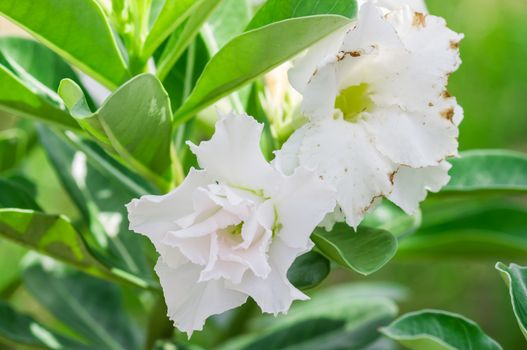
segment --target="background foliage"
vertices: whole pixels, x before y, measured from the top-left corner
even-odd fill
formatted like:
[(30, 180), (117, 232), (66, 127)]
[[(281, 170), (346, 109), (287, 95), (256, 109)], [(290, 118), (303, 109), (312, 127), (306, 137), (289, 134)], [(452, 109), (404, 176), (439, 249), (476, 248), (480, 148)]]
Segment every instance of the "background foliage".
[[(139, 339), (137, 329), (152, 327), (162, 332), (164, 327), (144, 318), (145, 310), (158, 309), (159, 315), (164, 313), (163, 305), (146, 292), (137, 293), (134, 285), (149, 286), (152, 282), (145, 261), (129, 259), (120, 247), (124, 227), (118, 226), (110, 242), (102, 242), (99, 233), (109, 229), (88, 219), (93, 216), (111, 218), (112, 211), (124, 210), (107, 199), (123, 202), (142, 193), (156, 190), (105, 155), (95, 145), (72, 138), (59, 138), (45, 127), (35, 129), (29, 121), (0, 115), (0, 174), (6, 182), (0, 182), (0, 202), (4, 208), (13, 197), (4, 195), (8, 189), (19, 194), (18, 202), (25, 211), (4, 213), (1, 220), (60, 222), (73, 241), (78, 239), (75, 230), (93, 234), (83, 244), (96, 254), (97, 261), (110, 262), (119, 268), (119, 274), (97, 265), (86, 252), (81, 252), (82, 270), (94, 276), (117, 280), (127, 286), (118, 288), (106, 281), (62, 269), (61, 265), (26, 254), (26, 249), (0, 238), (0, 298), (10, 303), (0, 302), (0, 317), (15, 317), (12, 309), (32, 315), (15, 319), (18, 326), (38, 328), (42, 334), (60, 332), (54, 339), (67, 347), (83, 349), (82, 339), (89, 338), (99, 347), (113, 349), (138, 349), (146, 339)], [(460, 194), (444, 199), (442, 194), (430, 197), (422, 207), (422, 227), (418, 234), (401, 243), (393, 260), (373, 275), (363, 277), (360, 273), (375, 271), (384, 264), (383, 256), (391, 256), (390, 249), (375, 261), (351, 261), (345, 257), (335, 258), (343, 266), (334, 266), (329, 278), (313, 292), (315, 296), (310, 304), (296, 306), (291, 315), (272, 325), (269, 317), (258, 318), (237, 330), (228, 329), (232, 317), (247, 318), (255, 312), (251, 304), (241, 309), (239, 315), (225, 315), (208, 323), (206, 331), (192, 339), (206, 347), (220, 334), (225, 337), (250, 329), (266, 329), (258, 338), (244, 338), (226, 344), (225, 348), (269, 349), (269, 339), (274, 339), (278, 349), (283, 335), (296, 329), (305, 330), (302, 340), (307, 337), (309, 328), (326, 329), (333, 339), (359, 339), (358, 348), (372, 340), (357, 338), (357, 334), (368, 334), (398, 314), (428, 308), (452, 311), (477, 321), (483, 330), (506, 349), (521, 349), (526, 345), (511, 306), (511, 297), (500, 273), (493, 268), (496, 262), (527, 264), (527, 198), (510, 191), (506, 193)], [(465, 109), (465, 120), (461, 126), (460, 149), (500, 148), (527, 152), (527, 64), (526, 26), (527, 2), (514, 0), (427, 0), (430, 11), (447, 19), (450, 27), (466, 36), (460, 48), (464, 65), (452, 76), (449, 88)], [(236, 15), (248, 18), (246, 22), (238, 21), (229, 28), (219, 25), (221, 17), (231, 15), (225, 7), (216, 8), (206, 1), (201, 1), (201, 14), (214, 11), (208, 34), (214, 33), (214, 45), (199, 38), (185, 51), (179, 50), (189, 44), (169, 39), (166, 50), (155, 55), (174, 54), (178, 58), (175, 69), (166, 72), (165, 87), (170, 90), (170, 81), (181, 77), (192, 57), (205, 57), (215, 52), (246, 26), (256, 28), (266, 23), (265, 16), (249, 24), (249, 17), (241, 7)], [(83, 184), (68, 174), (79, 146), (91, 157), (86, 160), (91, 182)], [(205, 64), (195, 58), (190, 69), (194, 72), (185, 88), (170, 95), (173, 110), (180, 106)], [(83, 288), (96, 289), (108, 304), (108, 310), (125, 309), (134, 316), (132, 320), (122, 319), (90, 301)], [(109, 181), (115, 174), (107, 174), (108, 168), (117, 169), (132, 180), (114, 193), (103, 192)], [(44, 283), (57, 293), (67, 291), (73, 297), (65, 304), (38, 292)], [(385, 228), (402, 237), (415, 229), (413, 219), (404, 218), (398, 227)], [(142, 162), (153, 161), (163, 169), (163, 160), (152, 159), (134, 147), (131, 154)], [(327, 260), (312, 255), (307, 261), (320, 266), (321, 275), (327, 274)], [(346, 310), (350, 312), (344, 320), (328, 322), (328, 316), (337, 310)], [(199, 24), (200, 16), (194, 16), (180, 30), (193, 37), (192, 20)], [(327, 343), (323, 335), (305, 340), (305, 347)], [(242, 88), (233, 98), (243, 101), (251, 97), (251, 91)], [(1, 19), (0, 35), (12, 33), (14, 27)], [(205, 137), (208, 132), (202, 120), (194, 120), (204, 135), (192, 134), (194, 138)], [(128, 154), (108, 139), (108, 147), (118, 155)], [(57, 63), (53, 67), (64, 72), (63, 76), (76, 79), (68, 69)], [(114, 333), (110, 336), (97, 325), (114, 324)], [(39, 346), (44, 338), (22, 339), (25, 344)], [(332, 285), (356, 282), (355, 287), (331, 289)], [(56, 92), (59, 82), (40, 77)], [(330, 299), (343, 300), (350, 297), (349, 303), (330, 306)], [(62, 111), (52, 111), (57, 121), (65, 120)], [(187, 156), (181, 164), (187, 169), (194, 160)], [(105, 72), (104, 80), (125, 73)], [(187, 139), (191, 123), (182, 133), (180, 139)], [(299, 285), (312, 286), (312, 281), (298, 280)], [(102, 119), (103, 113), (96, 113), (89, 120)], [(430, 245), (421, 245), (419, 237), (425, 237)], [(72, 222), (58, 218), (54, 215), (66, 215)], [(131, 272), (142, 277), (138, 281), (130, 276)], [(46, 216), (32, 212), (40, 209), (46, 212)], [(106, 81), (111, 88), (120, 82)], [(117, 60), (113, 51), (106, 54), (111, 58)], [(486, 238), (476, 244), (475, 236)], [(163, 186), (165, 179), (153, 179)], [(154, 254), (148, 248), (140, 254)], [(93, 106), (94, 102), (87, 98), (86, 105)], [(63, 93), (76, 93), (71, 87)], [(378, 218), (373, 216), (367, 219), (374, 223)], [(107, 168), (93, 164), (111, 164)], [(26, 184), (24, 178), (29, 179), (34, 185)], [(388, 207), (385, 212), (398, 214)], [(80, 310), (78, 300), (85, 301)], [(418, 315), (431, 318), (436, 314)], [(449, 219), (441, 223), (439, 217)], [(64, 261), (71, 257), (57, 257)], [(101, 221), (110, 226), (112, 221)]]

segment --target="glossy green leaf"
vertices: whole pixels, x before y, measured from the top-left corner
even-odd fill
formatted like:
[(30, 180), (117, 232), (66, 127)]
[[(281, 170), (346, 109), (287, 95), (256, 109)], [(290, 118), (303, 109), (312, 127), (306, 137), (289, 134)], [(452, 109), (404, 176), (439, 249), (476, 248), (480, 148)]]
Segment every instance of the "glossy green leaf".
[[(217, 6), (219, 2), (218, 0), (203, 0), (196, 9), (189, 17), (186, 21), (179, 26), (170, 37), (158, 61), (159, 61), (156, 73), (160, 80), (165, 80), (172, 68), (176, 63), (189, 45), (195, 38), (204, 23)], [(183, 79), (177, 82), (180, 86)]]
[(342, 266), (352, 269), (364, 275), (368, 275), (378, 270), (388, 262), (394, 255), (397, 250), (397, 240), (390, 232), (383, 230), (370, 228), (362, 226), (355, 232), (345, 224), (337, 224), (330, 233), (322, 229), (317, 230), (312, 234), (312, 239), (320, 251), (329, 258)]
[(458, 202), (441, 202), (434, 206), (423, 208), (423, 224), (417, 232), (400, 240), (397, 255), (397, 259), (483, 259), (493, 261), (504, 259), (524, 259), (527, 253), (527, 220), (527, 209), (523, 206), (508, 203), (477, 201), (471, 199)]
[(39, 206), (35, 201), (33, 197), (23, 186), (16, 182), (8, 179), (0, 178), (0, 208), (18, 208), (25, 209), (40, 210)]
[[(23, 158), (27, 149), (27, 144), (28, 138), (26, 133), (19, 129), (0, 130), (0, 173), (6, 171), (15, 167)], [(0, 120), (1, 118), (1, 110), (0, 112)]]
[(182, 123), (191, 117), (197, 112), (256, 78), (260, 75), (284, 62), (337, 29), (349, 23), (348, 19), (340, 16), (332, 15), (323, 15), (308, 17), (296, 18), (274, 23), (239, 35), (226, 44), (209, 62), (191, 94), (184, 105), (175, 113), (175, 123)]
[(331, 14), (339, 15), (350, 18), (354, 18), (357, 12), (357, 5), (355, 0), (321, 0), (317, 1), (305, 0), (267, 0), (255, 15), (247, 27), (247, 30), (255, 29), (269, 24), (275, 22), (287, 19), (292, 18), (316, 15)]
[(170, 100), (160, 81), (154, 76), (150, 74), (143, 74), (133, 78), (112, 94), (96, 112), (92, 113), (88, 107), (83, 93), (79, 86), (70, 80), (63, 80), (59, 88), (59, 94), (63, 99), (73, 117), (75, 117), (81, 126), (93, 136), (100, 143), (116, 153), (127, 163), (154, 183), (163, 190), (168, 190), (172, 178), (171, 141), (172, 132)]
[(290, 282), (297, 288), (304, 290), (312, 288), (318, 285), (329, 275), (330, 269), (330, 264), (327, 258), (316, 252), (312, 251), (298, 257), (288, 271), (287, 276)]
[(99, 4), (93, 0), (78, 0), (74, 1), (52, 0), (1, 0), (0, 5), (0, 12), (7, 17), (27, 30), (45, 44), (69, 61), (108, 87), (113, 88), (117, 86), (129, 77), (126, 65), (121, 55), (116, 41), (106, 18)]
[(464, 350), (468, 349), (487, 350), (499, 350), (503, 348), (491, 338), (486, 335), (476, 323), (459, 315), (442, 311), (432, 310), (424, 310), (419, 312), (409, 313), (404, 315), (385, 328), (381, 329), (382, 333), (388, 337), (397, 341), (401, 344), (410, 349), (417, 350)]
[(527, 267), (523, 267), (515, 264), (511, 264), (508, 266), (500, 262), (496, 264), (496, 269), (500, 272), (508, 287), (510, 292), (511, 301), (513, 310), (521, 330), (525, 337), (527, 338)]
[(74, 350), (87, 350), (92, 348), (68, 337), (59, 334), (53, 331), (41, 324), (31, 317), (27, 315), (19, 313), (5, 302), (0, 301), (0, 338), (7, 341), (12, 344), (31, 348), (59, 350), (63, 349)]
[(99, 262), (90, 252), (86, 247), (84, 241), (68, 219), (62, 216), (50, 215), (30, 210), (20, 209), (0, 209), (0, 235), (5, 238), (69, 264), (88, 273), (101, 277), (107, 277), (111, 275), (108, 269)]
[(314, 294), (312, 299), (307, 303), (297, 303), (292, 306), (287, 315), (263, 318), (261, 322), (254, 325), (259, 334), (246, 336), (229, 342), (220, 350), (275, 350), (283, 349), (352, 350), (360, 350), (377, 341), (380, 335), (377, 328), (389, 323), (397, 315), (397, 307), (392, 301), (383, 297), (368, 295), (357, 295), (351, 285), (346, 288), (327, 289)]
[(527, 155), (523, 153), (506, 150), (475, 150), (461, 153), (461, 157), (449, 160), (454, 165), (450, 171), (451, 179), (449, 183), (442, 191), (456, 191), (467, 192), (471, 191), (492, 190), (527, 191)]
[[(192, 14), (202, 10), (201, 5), (207, 0), (166, 0), (163, 5), (147, 37), (143, 46), (142, 58), (146, 61), (164, 41), (166, 39)], [(213, 0), (217, 3), (221, 0)]]
[(362, 224), (366, 226), (381, 229), (388, 231), (397, 237), (405, 236), (413, 233), (420, 227), (422, 219), (421, 216), (421, 212), (419, 209), (414, 215), (408, 215), (401, 209), (394, 204), (385, 200), (381, 204), (376, 207), (372, 212), (367, 214), (364, 219)]
[(140, 186), (126, 169), (106, 155), (100, 148), (93, 144), (83, 142), (74, 135), (61, 136), (46, 128), (39, 128), (39, 134), (40, 140), (61, 182), (80, 212), (88, 228), (85, 237), (90, 248), (102, 258), (106, 265), (126, 271), (145, 280), (150, 280), (150, 269), (145, 258), (145, 241), (143, 237), (129, 231), (125, 205), (133, 198), (148, 191)]
[(60, 57), (44, 46), (32, 40), (21, 38), (5, 37), (0, 39), (0, 112), (15, 116), (35, 119), (72, 129), (79, 129), (77, 122), (65, 111), (63, 105), (55, 91), (58, 86), (58, 80), (66, 77), (76, 79), (75, 73)]
[[(124, 350), (133, 350), (141, 348), (140, 332), (135, 329), (125, 313), (119, 289), (115, 285), (105, 281), (91, 277), (77, 271), (70, 271), (60, 264), (47, 260), (36, 259), (27, 266), (23, 273), (24, 285), (34, 298), (56, 317), (71, 329), (90, 342), (92, 349)], [(45, 293), (41, 292), (45, 286)]]

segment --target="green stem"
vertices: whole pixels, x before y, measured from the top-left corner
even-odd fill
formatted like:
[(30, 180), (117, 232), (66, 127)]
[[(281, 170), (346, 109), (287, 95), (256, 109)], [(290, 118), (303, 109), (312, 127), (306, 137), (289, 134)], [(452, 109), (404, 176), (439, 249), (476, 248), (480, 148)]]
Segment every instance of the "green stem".
[(164, 339), (170, 339), (173, 335), (175, 330), (172, 323), (167, 316), (167, 310), (165, 302), (162, 293), (158, 294), (153, 308), (150, 314), (148, 325), (147, 334), (147, 338), (145, 346), (146, 350), (154, 349), (157, 340)]

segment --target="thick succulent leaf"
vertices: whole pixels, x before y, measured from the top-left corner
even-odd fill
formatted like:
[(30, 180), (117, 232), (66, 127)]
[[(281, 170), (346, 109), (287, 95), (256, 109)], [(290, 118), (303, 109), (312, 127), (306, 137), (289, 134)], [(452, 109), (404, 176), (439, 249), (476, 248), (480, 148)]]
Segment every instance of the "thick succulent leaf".
[(298, 257), (288, 271), (287, 275), (290, 282), (297, 288), (304, 290), (312, 288), (318, 285), (329, 275), (330, 269), (330, 265), (329, 260), (317, 252), (312, 251)]
[(61, 182), (80, 212), (89, 229), (85, 236), (90, 248), (105, 261), (106, 265), (126, 271), (145, 280), (149, 280), (151, 273), (145, 257), (145, 242), (143, 237), (129, 231), (125, 205), (133, 198), (145, 193), (148, 189), (143, 189), (126, 169), (106, 155), (99, 147), (91, 143), (84, 143), (74, 135), (62, 136), (45, 128), (39, 128), (39, 138)]
[(381, 329), (381, 332), (388, 337), (397, 341), (401, 344), (410, 349), (417, 350), (464, 350), (468, 349), (489, 350), (502, 350), (501, 346), (483, 332), (479, 326), (474, 322), (459, 315), (442, 311), (432, 310), (426, 310), (403, 315), (387, 327)]
[[(220, 1), (216, 0), (203, 0), (184, 23), (180, 24), (179, 26), (170, 37), (158, 61), (157, 69), (156, 73), (160, 80), (165, 80), (172, 68), (176, 63), (199, 32), (203, 24), (218, 5)], [(177, 82), (180, 86), (183, 79)], [(173, 105), (174, 109), (177, 106)]]
[(82, 91), (79, 86), (70, 80), (63, 80), (59, 88), (59, 94), (63, 99), (73, 117), (77, 119), (80, 125), (102, 144), (117, 154), (127, 163), (164, 190), (168, 189), (172, 178), (171, 143), (172, 130), (171, 125), (171, 110), (169, 98), (160, 81), (154, 76), (150, 74), (143, 74), (133, 78), (112, 94), (96, 112), (92, 113), (89, 109)]
[(87, 350), (93, 348), (72, 339), (59, 334), (53, 331), (41, 324), (31, 317), (27, 315), (18, 312), (5, 302), (0, 301), (0, 339), (5, 340), (14, 345), (40, 349), (46, 349), (59, 350), (63, 349), (76, 350)]
[(88, 273), (101, 277), (108, 277), (112, 273), (94, 257), (87, 248), (82, 238), (66, 217), (46, 214), (30, 210), (22, 209), (0, 209), (0, 236), (69, 264)]
[(278, 22), (241, 34), (230, 41), (210, 60), (191, 94), (184, 105), (175, 113), (175, 123), (182, 123), (191, 117), (200, 110), (206, 107), (287, 60), (337, 29), (349, 23), (349, 19), (341, 16), (331, 15), (322, 15), (309, 17), (295, 18)]
[(289, 310), (288, 314), (276, 317), (264, 317), (261, 322), (254, 324), (259, 334), (246, 336), (239, 339), (235, 339), (220, 347), (221, 350), (258, 350), (299, 349), (338, 350), (342, 349), (355, 350), (363, 349), (367, 346), (376, 342), (380, 335), (377, 328), (389, 323), (397, 313), (397, 306), (390, 300), (379, 296), (363, 294), (357, 294), (355, 288), (351, 286), (340, 287), (327, 289), (314, 294), (313, 299), (306, 303), (297, 303)]
[(421, 228), (415, 233), (400, 239), (397, 259), (480, 259), (494, 261), (505, 259), (524, 259), (527, 253), (527, 237), (525, 233), (527, 229), (527, 209), (523, 206), (509, 203), (477, 201), (471, 199), (457, 202), (441, 201), (434, 205), (427, 205), (423, 211), (423, 222)]
[(461, 153), (461, 158), (450, 160), (453, 166), (450, 171), (451, 179), (449, 183), (442, 191), (456, 191), (460, 192), (497, 190), (506, 191), (527, 191), (527, 155), (523, 153), (506, 150), (475, 150)]
[(508, 287), (510, 292), (512, 307), (520, 328), (525, 337), (527, 338), (527, 267), (523, 267), (515, 264), (511, 264), (508, 266), (502, 263), (496, 263), (496, 269), (500, 272)]
[(66, 270), (63, 265), (48, 260), (34, 259), (25, 269), (23, 273), (24, 285), (34, 298), (56, 317), (71, 329), (90, 342), (92, 349), (125, 350), (141, 349), (140, 331), (135, 330), (124, 310), (120, 292), (116, 285), (89, 276), (77, 271)]
[[(200, 6), (207, 0), (167, 0), (164, 3), (147, 37), (143, 46), (142, 58), (146, 61), (165, 40), (190, 16), (194, 13), (201, 10)], [(221, 0), (213, 0), (217, 3)]]
[(93, 0), (64, 1), (60, 0), (1, 0), (0, 5), (0, 12), (7, 17), (27, 30), (37, 38), (67, 60), (108, 87), (115, 88), (129, 77), (126, 65), (121, 55), (116, 41), (106, 18), (99, 4)]
[(327, 14), (335, 14), (350, 18), (354, 18), (357, 12), (357, 3), (353, 0), (322, 0), (318, 1), (300, 0), (267, 0), (254, 16), (247, 27), (247, 30), (255, 29), (269, 24), (275, 22), (291, 18)]
[(345, 224), (337, 224), (330, 233), (322, 229), (318, 229), (313, 233), (312, 238), (319, 250), (330, 259), (345, 267), (352, 269), (364, 275), (368, 275), (378, 270), (383, 266), (394, 256), (397, 249), (397, 240), (390, 232), (383, 230), (370, 228), (362, 226), (355, 232)]

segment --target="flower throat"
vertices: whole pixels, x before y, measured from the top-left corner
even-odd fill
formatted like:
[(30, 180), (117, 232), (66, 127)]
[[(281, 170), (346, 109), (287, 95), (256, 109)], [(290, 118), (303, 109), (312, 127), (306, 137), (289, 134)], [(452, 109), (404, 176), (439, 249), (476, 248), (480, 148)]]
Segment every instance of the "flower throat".
[(363, 84), (351, 86), (341, 91), (335, 100), (335, 108), (341, 110), (344, 120), (352, 123), (357, 122), (360, 118), (361, 113), (370, 109), (373, 105), (368, 89), (368, 84), (362, 83)]

